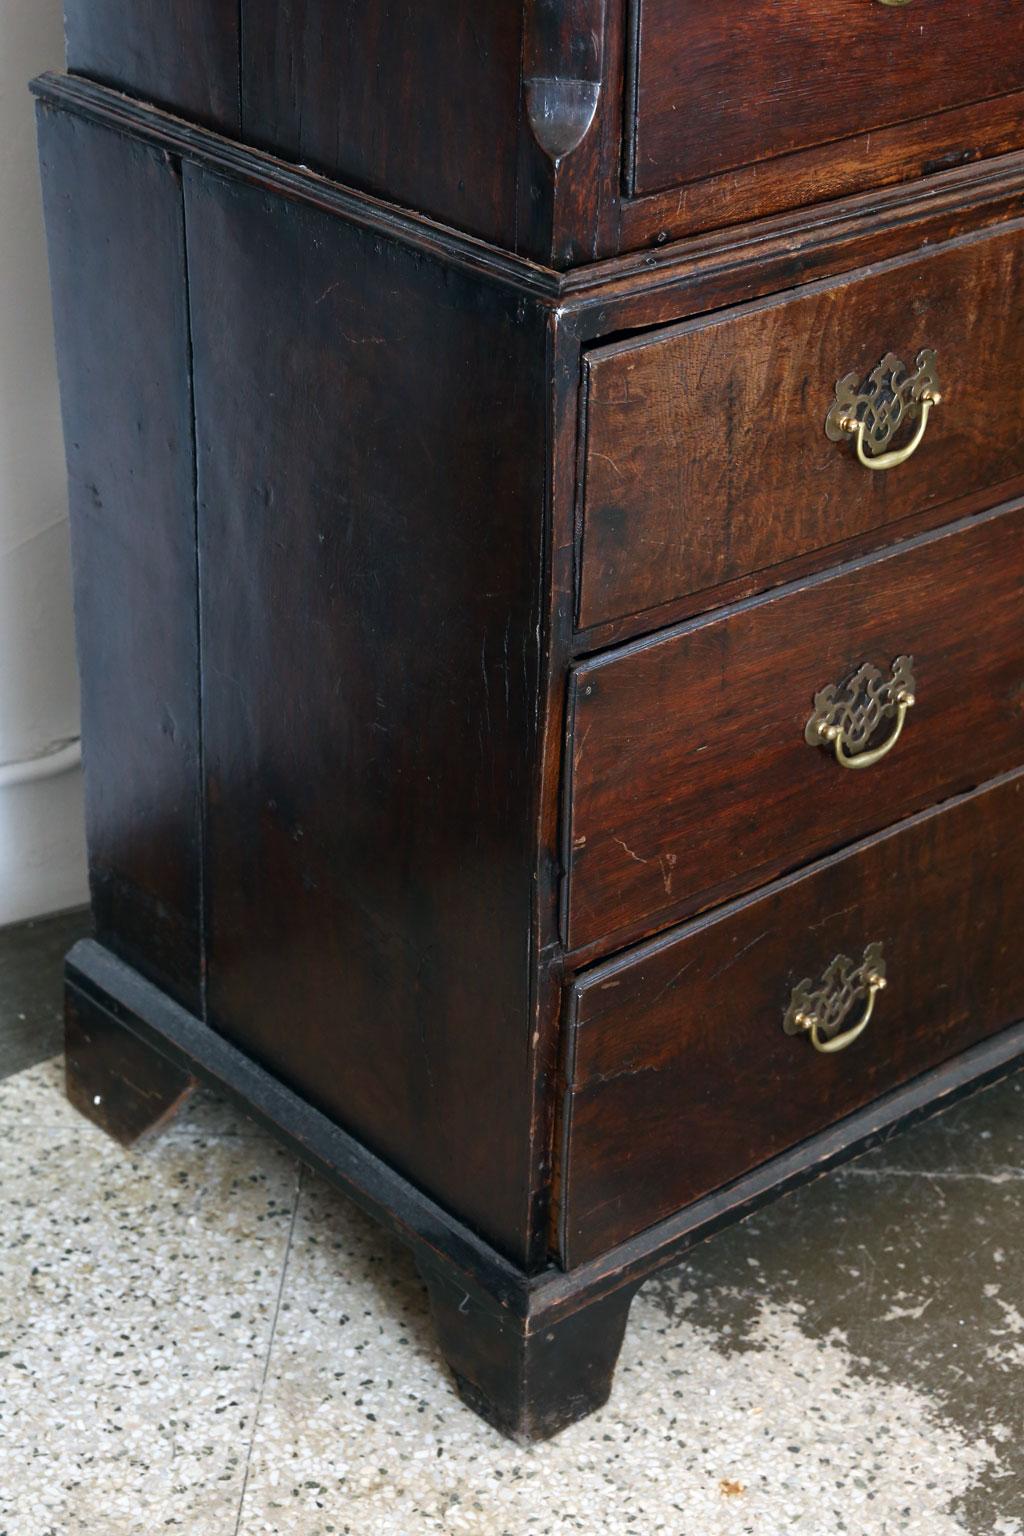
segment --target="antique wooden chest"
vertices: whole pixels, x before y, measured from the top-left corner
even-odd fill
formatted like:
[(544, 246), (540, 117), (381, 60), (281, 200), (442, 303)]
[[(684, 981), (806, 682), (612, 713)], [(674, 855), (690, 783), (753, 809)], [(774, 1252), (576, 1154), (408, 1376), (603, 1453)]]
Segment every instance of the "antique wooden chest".
[(510, 1434), (541, 1438), (604, 1401), (636, 1286), (724, 1223), (1020, 1063), (1024, 1050), (1024, 11), (1015, 0), (862, 0), (855, 12), (816, 0), (419, 0), (67, 0), (68, 70), (35, 83), (69, 466), (95, 936), (67, 959), (68, 1083), (75, 1103), (126, 1142), (160, 1126), (199, 1079), (219, 1085), (414, 1247), (450, 1365), (468, 1401)]

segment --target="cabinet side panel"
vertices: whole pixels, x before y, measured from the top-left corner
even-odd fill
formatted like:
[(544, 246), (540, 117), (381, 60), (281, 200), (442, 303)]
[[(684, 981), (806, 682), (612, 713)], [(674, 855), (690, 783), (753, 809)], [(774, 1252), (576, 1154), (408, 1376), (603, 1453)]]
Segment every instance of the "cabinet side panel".
[(186, 167), (186, 202), (196, 376), (206, 767), (211, 1022), (507, 1252), (525, 1254), (529, 1204), (531, 886), (544, 424), (544, 339), (540, 313), (511, 294), (317, 210)]
[(155, 103), (218, 130), (237, 135), (239, 128), (239, 0), (65, 0), (66, 49), (68, 69)]
[(169, 159), (124, 137), (40, 105), (39, 137), (68, 468), (77, 636), (81, 672), (87, 825), (93, 903), (99, 938), (194, 1012), (201, 1012), (199, 732), (194, 472), (181, 182)]
[(507, 0), (430, 0), (243, 0), (242, 109), (244, 138), (355, 186), (364, 188), (510, 248), (515, 244), (515, 185), (520, 104), (522, 6)]

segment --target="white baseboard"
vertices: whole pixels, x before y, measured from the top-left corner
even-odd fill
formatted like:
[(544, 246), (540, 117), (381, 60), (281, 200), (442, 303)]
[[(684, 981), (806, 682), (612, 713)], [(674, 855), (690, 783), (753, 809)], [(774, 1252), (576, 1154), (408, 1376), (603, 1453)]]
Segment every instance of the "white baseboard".
[(0, 788), (0, 926), (83, 904), (88, 900), (88, 892), (83, 809), (83, 782), (80, 768), (58, 774)]

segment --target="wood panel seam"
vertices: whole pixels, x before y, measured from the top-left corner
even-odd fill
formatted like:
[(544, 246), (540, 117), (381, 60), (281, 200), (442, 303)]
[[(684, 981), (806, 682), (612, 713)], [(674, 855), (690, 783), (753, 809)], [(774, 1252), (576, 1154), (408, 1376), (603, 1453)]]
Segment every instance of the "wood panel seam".
[(175, 162), (180, 201), (188, 380), (191, 424), (193, 523), (195, 547), (195, 630), (197, 665), (197, 700), (198, 720), (197, 739), (198, 811), (200, 852), (198, 872), (199, 988), (201, 1016), (208, 1023), (208, 979), (207, 820), (207, 790), (205, 768), (205, 743), (201, 555), (199, 532), (199, 437), (196, 404), (192, 301), (190, 278), (190, 248), (187, 207), (181, 159)]

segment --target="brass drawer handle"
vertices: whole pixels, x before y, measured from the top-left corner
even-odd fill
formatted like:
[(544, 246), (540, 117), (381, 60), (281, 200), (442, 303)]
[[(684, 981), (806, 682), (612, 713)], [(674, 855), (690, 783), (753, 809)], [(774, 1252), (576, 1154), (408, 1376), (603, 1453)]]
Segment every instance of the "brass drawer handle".
[[(932, 407), (941, 403), (933, 350), (927, 349), (919, 353), (914, 374), (908, 374), (906, 367), (894, 353), (888, 353), (863, 383), (854, 372), (837, 382), (835, 398), (826, 418), (826, 435), (832, 441), (843, 441), (853, 436), (858, 461), (871, 471), (888, 471), (907, 461), (919, 448), (925, 436)], [(885, 451), (906, 417), (912, 413), (919, 414), (918, 426), (910, 442), (900, 449)]]
[[(893, 663), (889, 679), (869, 662), (862, 665), (847, 682), (840, 686), (831, 685), (814, 695), (814, 708), (805, 728), (805, 740), (813, 747), (832, 746), (838, 763), (846, 769), (865, 769), (877, 763), (893, 749), (902, 734), (908, 711), (916, 703), (912, 656), (899, 656)], [(872, 749), (868, 745), (881, 723), (888, 718), (894, 719), (894, 728), (884, 742)]]
[[(878, 995), (886, 986), (886, 971), (882, 943), (871, 943), (865, 949), (862, 961), (857, 964), (844, 955), (837, 956), (826, 969), (816, 989), (810, 979), (804, 979), (794, 988), (782, 1027), (788, 1035), (808, 1034), (816, 1052), (832, 1054), (846, 1049), (863, 1034), (871, 1020)], [(861, 999), (865, 1003), (860, 1018), (852, 1027), (840, 1033), (848, 1016)]]

